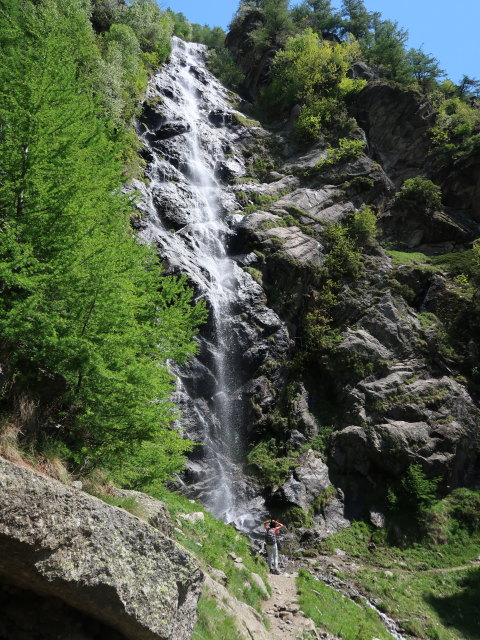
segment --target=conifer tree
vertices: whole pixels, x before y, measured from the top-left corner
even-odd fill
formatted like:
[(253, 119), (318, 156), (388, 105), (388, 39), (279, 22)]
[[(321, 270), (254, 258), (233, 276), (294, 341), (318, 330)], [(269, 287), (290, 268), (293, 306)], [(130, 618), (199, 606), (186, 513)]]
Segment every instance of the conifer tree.
[(79, 2), (76, 15), (72, 1), (66, 14), (61, 2), (46, 0), (36, 3), (7, 0), (8, 18), (2, 12), (0, 134), (2, 184), (0, 188), (0, 330), (8, 364), (25, 386), (43, 371), (62, 376), (68, 389), (57, 406), (58, 435), (68, 442), (78, 463), (101, 458), (103, 466), (122, 470), (125, 480), (133, 484), (139, 455), (147, 473), (163, 480), (181, 461), (181, 454), (188, 446), (169, 426), (174, 413), (169, 401), (172, 379), (167, 369), (167, 360), (184, 361), (195, 351), (194, 331), (205, 315), (202, 306), (192, 305), (192, 292), (182, 279), (163, 276), (154, 251), (138, 243), (130, 230), (131, 201), (121, 193), (121, 169), (118, 146), (107, 137), (90, 85), (77, 60), (79, 49), (91, 46), (89, 26), (82, 30), (85, 40), (71, 41), (72, 16), (86, 27), (89, 19)]

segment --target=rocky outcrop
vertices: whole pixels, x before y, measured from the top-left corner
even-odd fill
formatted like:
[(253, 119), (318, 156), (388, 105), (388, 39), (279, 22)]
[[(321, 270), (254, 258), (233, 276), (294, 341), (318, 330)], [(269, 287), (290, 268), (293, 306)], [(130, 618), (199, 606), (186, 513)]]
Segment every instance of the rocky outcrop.
[[(262, 617), (254, 608), (235, 598), (222, 584), (207, 575), (206, 585), (207, 589), (206, 593), (206, 597), (212, 597), (216, 602), (218, 607), (234, 619), (235, 626), (242, 640), (250, 640), (253, 638), (260, 640), (270, 640), (271, 637), (263, 622)], [(262, 589), (266, 589), (264, 584)]]
[(365, 132), (368, 140), (370, 155), (381, 164), (382, 168), (398, 187), (406, 179), (418, 174), (424, 166), (429, 148), (428, 129), (434, 124), (435, 112), (430, 103), (416, 93), (403, 91), (384, 84), (370, 84), (357, 95), (351, 111)]
[(204, 578), (200, 569), (188, 552), (146, 523), (118, 508), (109, 506), (98, 499), (42, 476), (30, 470), (0, 459), (0, 576), (17, 590), (32, 592), (31, 598), (53, 598), (112, 630), (112, 637), (136, 640), (186, 640), (190, 637), (196, 617), (196, 608)]

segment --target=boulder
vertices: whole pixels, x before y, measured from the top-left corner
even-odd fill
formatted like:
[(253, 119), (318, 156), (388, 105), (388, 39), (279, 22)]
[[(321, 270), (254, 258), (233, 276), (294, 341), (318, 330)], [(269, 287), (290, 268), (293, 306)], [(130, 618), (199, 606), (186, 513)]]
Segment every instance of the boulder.
[(297, 461), (297, 466), (285, 483), (278, 489), (274, 496), (275, 500), (280, 499), (282, 502), (299, 507), (308, 512), (308, 510), (314, 500), (330, 486), (329, 473), (328, 467), (323, 461), (314, 451), (310, 449), (299, 457)]
[(174, 525), (170, 518), (167, 506), (162, 502), (153, 498), (146, 494), (137, 491), (114, 488), (113, 492), (115, 497), (133, 499), (138, 506), (140, 518), (146, 520), (149, 524), (157, 529), (166, 536), (171, 537), (173, 532)]
[(205, 577), (188, 552), (148, 524), (120, 509), (106, 504), (100, 500), (40, 475), (28, 469), (0, 459), (0, 575), (16, 587), (43, 597), (54, 597), (132, 640), (188, 640), (195, 622), (197, 603)]
[(256, 640), (270, 640), (271, 636), (265, 627), (261, 616), (255, 609), (247, 604), (236, 599), (225, 587), (214, 580), (208, 575), (206, 581), (207, 590), (205, 595), (215, 599), (217, 606), (223, 610), (234, 619), (235, 626), (242, 640), (252, 640), (253, 637)]

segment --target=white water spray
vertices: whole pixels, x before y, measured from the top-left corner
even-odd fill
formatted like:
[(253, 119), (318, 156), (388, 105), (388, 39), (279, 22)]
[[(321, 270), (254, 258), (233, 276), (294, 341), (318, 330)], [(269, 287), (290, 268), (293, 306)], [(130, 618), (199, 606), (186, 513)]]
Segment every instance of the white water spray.
[[(209, 370), (213, 376), (211, 395), (203, 401), (192, 401), (184, 411), (196, 426), (195, 435), (203, 444), (201, 465), (190, 464), (193, 470), (197, 469), (195, 484), (196, 493), (215, 516), (235, 523), (242, 528), (253, 526), (263, 508), (263, 500), (257, 496), (249, 496), (248, 502), (238, 489), (239, 468), (236, 463), (243, 446), (241, 405), (234, 308), (242, 296), (261, 296), (261, 289), (226, 253), (226, 244), (230, 231), (226, 221), (227, 214), (236, 206), (235, 195), (221, 184), (216, 175), (223, 169), (240, 176), (245, 172), (240, 154), (232, 153), (233, 133), (226, 128), (213, 126), (212, 119), (232, 112), (232, 108), (225, 98), (225, 90), (204, 67), (205, 46), (174, 39), (171, 58), (150, 84), (147, 96), (153, 106), (139, 129), (140, 136), (149, 152), (147, 174), (150, 181), (148, 187), (140, 185), (143, 197), (141, 207), (146, 215), (146, 225), (140, 234), (145, 240), (156, 244), (162, 257), (172, 271), (186, 273), (195, 285), (198, 295), (205, 298), (210, 309), (209, 334), (205, 341)], [(179, 379), (179, 395), (184, 398), (188, 393), (183, 382)]]

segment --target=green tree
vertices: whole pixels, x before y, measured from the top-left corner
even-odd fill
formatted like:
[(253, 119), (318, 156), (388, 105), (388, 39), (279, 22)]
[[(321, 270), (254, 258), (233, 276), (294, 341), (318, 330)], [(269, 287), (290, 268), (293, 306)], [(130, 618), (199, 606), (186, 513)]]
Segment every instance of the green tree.
[(373, 17), (373, 34), (370, 40), (367, 50), (367, 58), (370, 63), (378, 67), (381, 72), (388, 78), (396, 82), (403, 84), (407, 84), (413, 80), (411, 68), (408, 62), (405, 47), (408, 37), (408, 32), (398, 27), (398, 23), (387, 20), (381, 20), (378, 15)]
[(256, 49), (261, 56), (264, 52), (272, 48), (277, 49), (284, 46), (288, 38), (293, 32), (293, 25), (289, 10), (289, 0), (262, 0), (261, 7), (263, 15), (263, 25), (252, 32), (251, 36)]
[(411, 67), (413, 75), (424, 92), (425, 91), (430, 91), (435, 87), (439, 78), (445, 76), (445, 72), (440, 68), (438, 60), (434, 57), (427, 54), (420, 49), (412, 49), (407, 52), (407, 60)]
[(108, 31), (113, 24), (122, 21), (122, 17), (127, 9), (127, 6), (124, 0), (92, 0), (91, 7), (91, 19), (93, 27), (97, 33), (102, 33)]
[(458, 87), (458, 92), (460, 97), (467, 96), (474, 96), (478, 97), (480, 94), (480, 81), (474, 78), (464, 75)]
[(153, 67), (158, 66), (165, 61), (170, 53), (171, 49), (170, 39), (172, 34), (173, 27), (167, 15), (163, 14), (155, 3), (150, 0), (133, 0), (128, 9), (123, 16), (122, 21), (132, 28), (138, 39), (142, 50), (147, 53), (146, 59), (149, 65)]
[[(1, 172), (0, 199), (0, 282), (0, 329), (6, 361), (16, 376), (16, 383), (29, 390), (31, 381), (48, 373), (63, 376), (67, 390), (56, 405), (57, 434), (70, 444), (78, 464), (100, 462), (133, 485), (135, 469), (149, 461), (161, 479), (180, 464), (188, 444), (168, 427), (175, 413), (169, 399), (172, 381), (166, 360), (184, 361), (195, 351), (194, 328), (204, 317), (204, 308), (192, 304), (192, 293), (181, 279), (163, 276), (154, 252), (136, 241), (130, 229), (131, 201), (121, 194), (121, 169), (117, 145), (106, 137), (103, 121), (98, 118), (90, 82), (76, 60), (77, 49), (85, 44), (71, 39), (71, 16), (63, 13), (61, 3), (45, 0), (37, 4), (7, 0), (9, 12), (1, 14), (0, 121)], [(153, 475), (151, 465), (143, 475)]]
[(324, 32), (336, 32), (339, 28), (342, 22), (340, 14), (335, 13), (331, 5), (331, 0), (305, 0), (301, 4), (292, 8), (291, 15), (293, 22), (302, 29), (309, 27), (315, 32), (320, 35)]
[(344, 18), (342, 31), (345, 33), (349, 33), (359, 40), (369, 41), (368, 40), (372, 26), (373, 14), (368, 12), (364, 4), (363, 0), (342, 0), (341, 11), (342, 15)]
[(147, 82), (147, 74), (142, 61), (142, 54), (139, 43), (131, 27), (124, 24), (113, 24), (110, 29), (102, 38), (103, 54), (98, 63), (97, 72), (94, 85), (99, 102), (102, 106), (105, 118), (113, 122), (117, 127), (130, 122), (134, 114), (137, 102), (140, 96), (145, 90)]
[(287, 109), (298, 103), (302, 106), (295, 130), (301, 139), (308, 141), (315, 139), (325, 125), (337, 123), (345, 116), (344, 96), (364, 85), (364, 81), (350, 79), (345, 76), (351, 63), (361, 55), (358, 43), (347, 41), (338, 45), (328, 42), (321, 42), (316, 34), (308, 30), (289, 40), (284, 50), (277, 53), (274, 60), (271, 85), (265, 90), (263, 97), (264, 110), (271, 112), (272, 107), (277, 110)]

